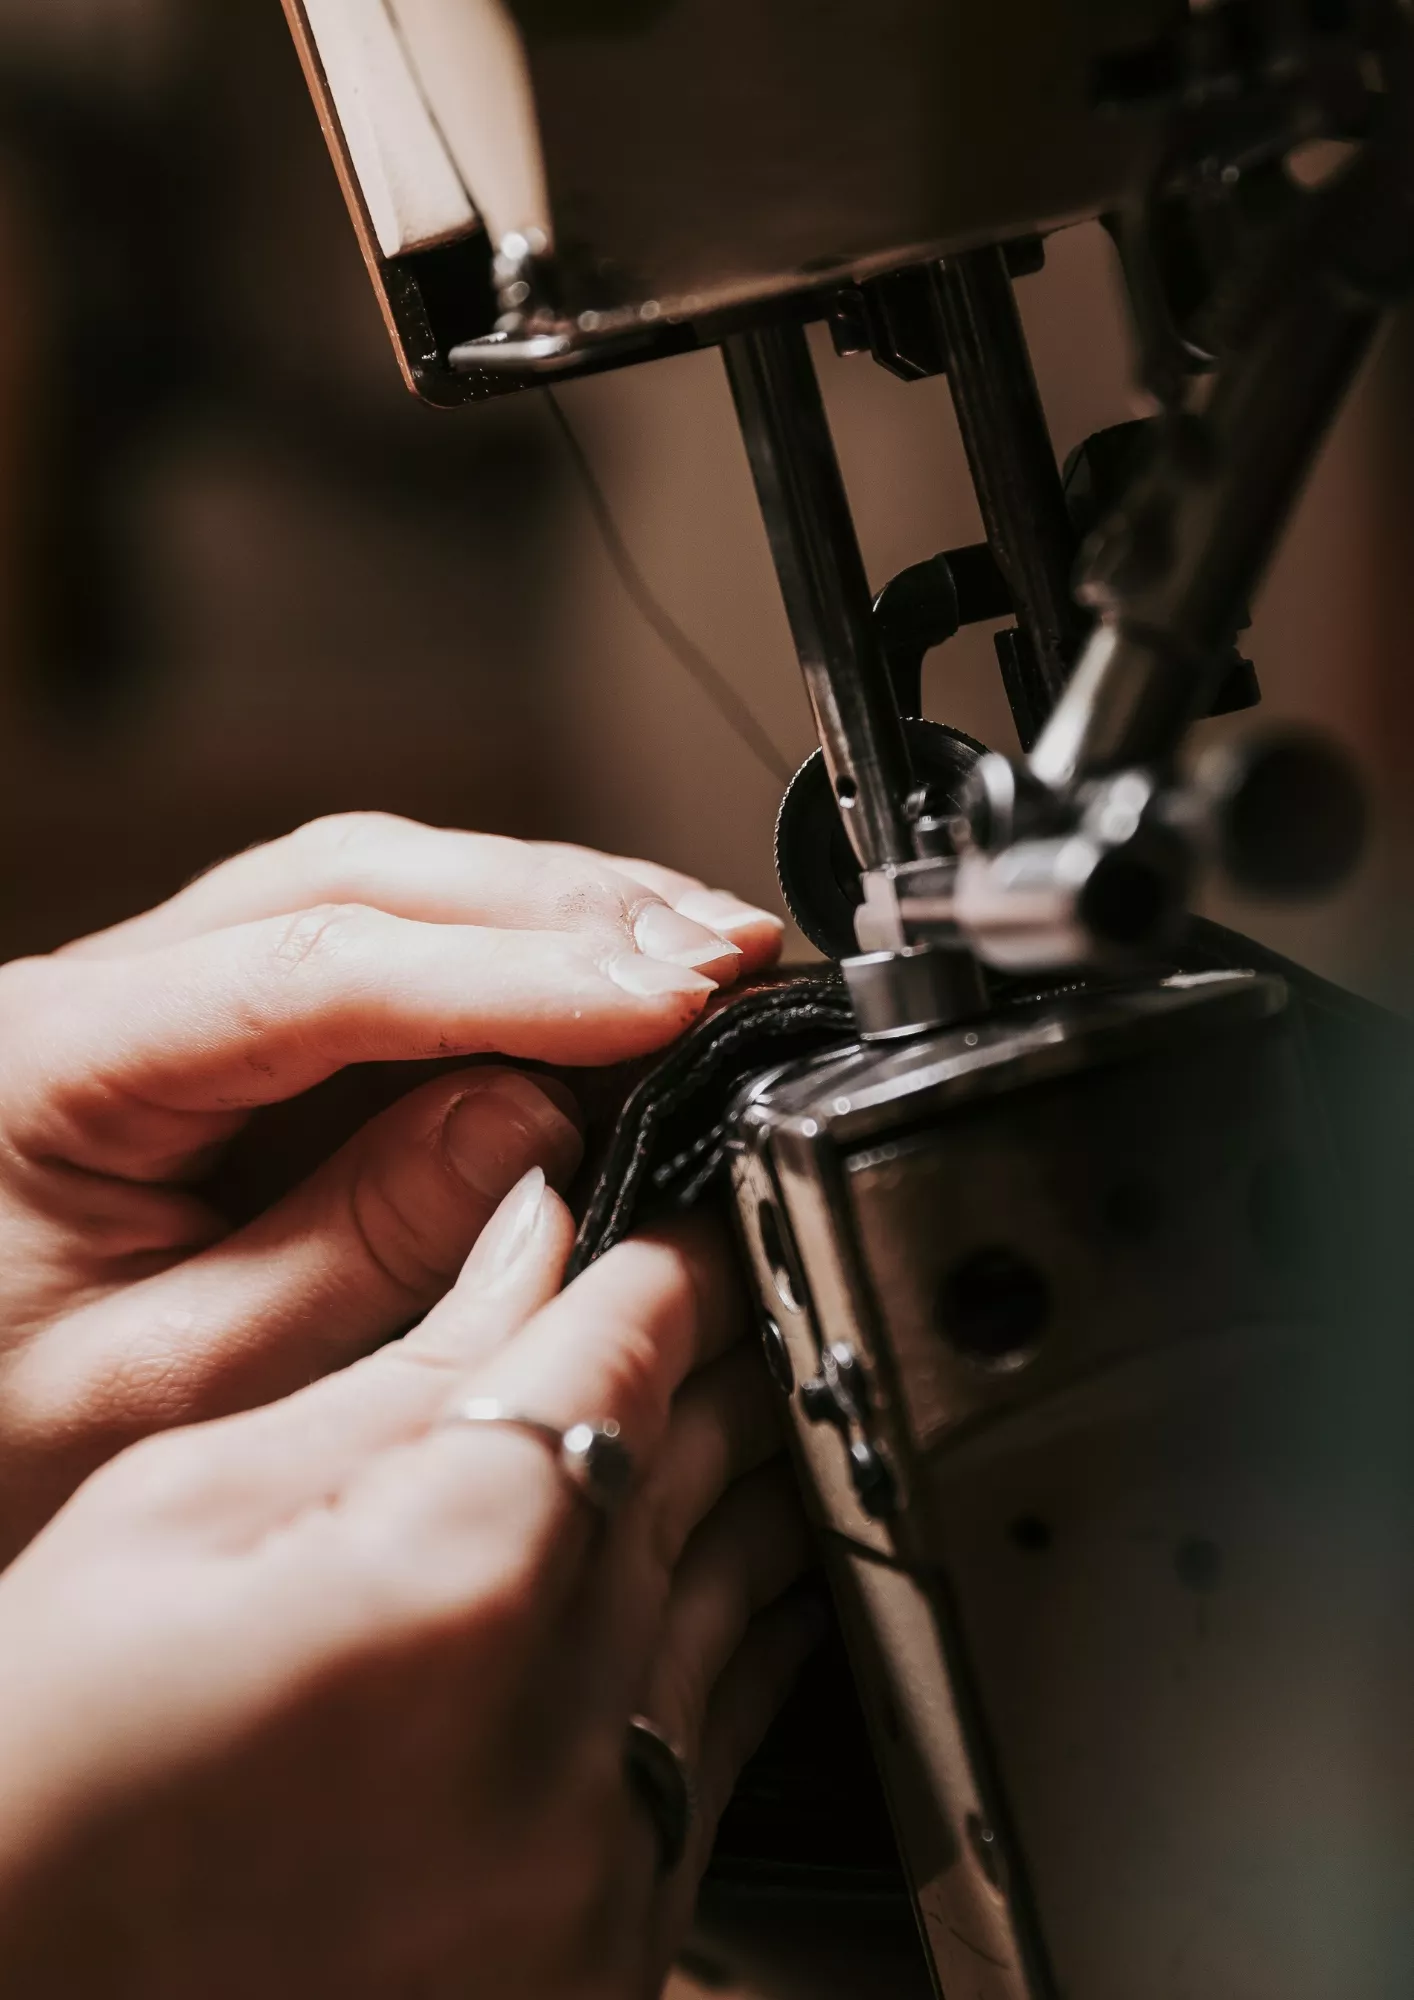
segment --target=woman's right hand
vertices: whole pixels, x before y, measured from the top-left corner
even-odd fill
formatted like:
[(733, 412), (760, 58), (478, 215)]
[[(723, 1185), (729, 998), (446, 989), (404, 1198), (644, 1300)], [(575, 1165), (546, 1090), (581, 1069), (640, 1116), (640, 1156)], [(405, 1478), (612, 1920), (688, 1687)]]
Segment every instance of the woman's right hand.
[[(0, 1581), (0, 1990), (15, 2000), (250, 2000), (465, 2000), (642, 2000), (658, 1991), (688, 1920), (720, 1807), (810, 1646), (819, 1614), (792, 1589), (808, 1560), (805, 1529), (779, 1453), (778, 1417), (723, 1246), (699, 1223), (627, 1244), (559, 1293), (572, 1226), (541, 1174), (532, 1172), (497, 1215), (456, 1286), (416, 1332), (340, 1374), (259, 1412), (148, 1439), (93, 1477)], [(578, 1494), (544, 1444), (523, 1432), (450, 1420), (468, 1398), (489, 1399), (557, 1427), (615, 1419), (640, 1473), (627, 1505), (607, 1523)], [(645, 1714), (682, 1749), (700, 1776), (701, 1806), (683, 1865), (660, 1881), (653, 1824), (623, 1775), (624, 1730), (631, 1714)]]

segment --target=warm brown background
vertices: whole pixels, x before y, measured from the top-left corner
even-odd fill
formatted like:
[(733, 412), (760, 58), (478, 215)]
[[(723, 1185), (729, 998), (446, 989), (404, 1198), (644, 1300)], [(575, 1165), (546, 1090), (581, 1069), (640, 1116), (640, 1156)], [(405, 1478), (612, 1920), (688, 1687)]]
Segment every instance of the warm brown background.
[[(779, 794), (625, 602), (546, 412), (534, 396), (454, 419), (424, 414), (401, 391), (274, 0), (0, 0), (0, 958), (44, 948), (159, 898), (216, 857), (330, 809), (379, 806), (443, 822), (586, 840), (652, 854), (772, 899), (771, 825)], [(1330, 445), (1266, 593), (1250, 641), (1273, 713), (1323, 721), (1355, 747), (1377, 799), (1380, 840), (1357, 886), (1320, 911), (1223, 910), (1268, 940), (1398, 1006), (1414, 1006), (1414, 702), (1407, 669), (1414, 331), (1396, 327)], [(675, 615), (723, 668), (790, 759), (811, 747), (808, 722), (720, 370), (710, 354), (569, 388), (563, 394), (636, 556)], [(979, 532), (944, 383), (902, 387), (864, 361), (820, 358), (874, 579)], [(1098, 231), (1056, 239), (1046, 273), (1021, 288), (1059, 449), (1128, 414), (1122, 317)], [(930, 712), (1001, 746), (1010, 736), (986, 634), (972, 634), (933, 662)]]
[[(218, 855), (328, 809), (374, 805), (443, 821), (633, 847), (770, 899), (776, 783), (753, 762), (625, 601), (539, 397), (448, 419), (423, 413), (399, 387), (276, 7), (142, 0), (0, 0), (0, 956), (44, 947), (160, 896)], [(1405, 780), (1414, 737), (1406, 664), (1407, 410), (1414, 364), (1408, 333), (1396, 329), (1332, 442), (1260, 607), (1250, 643), (1274, 712), (1326, 721), (1361, 755), (1379, 803), (1381, 841), (1356, 888), (1318, 912), (1229, 911), (1260, 935), (1398, 1005), (1414, 1002), (1409, 888), (1414, 819)], [(674, 614), (722, 666), (791, 759), (810, 747), (808, 722), (717, 358), (705, 355), (568, 388), (563, 395), (637, 556)], [(944, 382), (902, 387), (870, 365), (821, 354), (826, 389), (874, 578), (978, 532)], [(1123, 323), (1102, 238), (1082, 229), (1054, 241), (1047, 271), (1021, 288), (1059, 449), (1127, 413)], [(1010, 737), (986, 634), (973, 633), (933, 660), (931, 712), (1000, 745)]]

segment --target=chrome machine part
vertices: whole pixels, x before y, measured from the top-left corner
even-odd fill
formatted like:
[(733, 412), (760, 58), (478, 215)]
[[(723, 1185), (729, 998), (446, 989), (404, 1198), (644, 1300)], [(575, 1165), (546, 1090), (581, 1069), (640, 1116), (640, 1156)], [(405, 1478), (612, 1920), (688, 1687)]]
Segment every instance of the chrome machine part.
[[(859, 546), (805, 331), (789, 323), (731, 336), (723, 345), (724, 358), (836, 806), (862, 872), (867, 908), (872, 885), (915, 858), (909, 810), (919, 807), (903, 719), (899, 715)], [(889, 1034), (927, 1027), (979, 1010), (985, 996), (970, 953), (939, 935), (893, 965), (861, 930), (857, 942), (871, 960), (850, 987), (866, 997), (870, 1021)]]
[(956, 412), (989, 543), (1016, 616), (1016, 631), (1000, 636), (1001, 664), (1023, 747), (1029, 750), (1064, 690), (1085, 627), (1071, 590), (1077, 543), (1066, 508), (1052, 442), (1037, 389), (1003, 248), (993, 247), (946, 258), (935, 273), (936, 306)]
[(893, 945), (843, 960), (842, 969), (863, 1040), (886, 1041), (984, 1014), (988, 1004), (986, 987), (975, 959), (966, 951)]
[[(778, 815), (775, 841), (777, 873), (786, 904), (805, 936), (827, 959), (843, 960), (861, 948), (855, 924), (865, 893), (864, 875), (846, 832), (821, 750), (811, 754), (790, 783)], [(903, 726), (915, 783), (927, 799), (931, 817), (947, 829), (964, 812), (968, 781), (985, 751), (979, 743), (955, 730), (904, 711)], [(929, 823), (922, 815), (912, 828), (915, 841)]]
[[(1364, 125), (1348, 165), (1310, 192), (1286, 185), (1277, 222), (1251, 243), (1244, 268), (1227, 274), (1211, 346), (1192, 366), (1210, 378), (1196, 394), (1181, 377), (1160, 378), (1169, 397), (1159, 452), (1089, 548), (1078, 595), (1099, 617), (1067, 688), (1030, 756), (1021, 789), (1029, 795), (1010, 826), (974, 820), (975, 852), (962, 863), (956, 920), (986, 962), (1014, 967), (1096, 963), (1126, 943), (1088, 919), (1093, 870), (1119, 870), (1156, 913), (1134, 940), (1147, 950), (1150, 930), (1182, 916), (1189, 870), (1153, 863), (1149, 849), (1183, 840), (1200, 802), (1183, 798), (1174, 763), (1189, 726), (1207, 711), (1230, 662), (1230, 647), (1327, 430), (1388, 308), (1414, 282), (1414, 36), (1405, 9), (1358, 8), (1369, 39), (1332, 37), (1294, 9), (1274, 6), (1243, 60), (1240, 121), (1215, 134), (1204, 92), (1218, 92), (1225, 60), (1212, 29), (1238, 10), (1221, 4), (1194, 15), (1189, 96), (1156, 179), (1212, 203), (1211, 184), (1239, 191), (1245, 178), (1318, 133), (1333, 136), (1357, 114)], [(1153, 807), (1082, 862), (1075, 840), (1092, 808), (1094, 786), (1123, 774), (1154, 789)], [(1276, 799), (1266, 846), (1279, 846), (1299, 799)], [(1256, 856), (1257, 873), (1282, 874), (1281, 856)], [(980, 795), (997, 784), (983, 771)]]
[(850, 840), (863, 871), (913, 858), (903, 805), (913, 784), (907, 745), (887, 674), (863, 563), (805, 332), (801, 326), (781, 325), (727, 339), (723, 354), (830, 780)]
[[(1062, 691), (1085, 622), (1069, 591), (1076, 542), (1014, 295), (1008, 247), (969, 251), (855, 291), (861, 334), (881, 365), (900, 370), (899, 341), (907, 335), (913, 373), (947, 372), (987, 535), (987, 544), (936, 558), (896, 578), (876, 599), (869, 674), (909, 714), (918, 703), (923, 656), (969, 621), (1013, 613), (1016, 622), (996, 635), (998, 657), (1020, 738), (1031, 745)], [(979, 1012), (985, 1004), (986, 986), (950, 901), (956, 835), (971, 832), (955, 790), (917, 767), (906, 811), (908, 853), (880, 853), (863, 871), (863, 899), (856, 928), (862, 959), (846, 969), (868, 1036), (922, 1029)], [(772, 537), (788, 600), (793, 589), (778, 529)], [(757, 479), (768, 520), (780, 514), (779, 496)], [(849, 737), (854, 721), (842, 708), (839, 727)], [(892, 969), (883, 954), (905, 954)], [(907, 328), (898, 318), (905, 293)], [(1037, 257), (1015, 260), (1035, 269)]]
[(1043, 1000), (968, 1027), (814, 1061), (748, 1092), (739, 1110), (735, 1194), (761, 1294), (790, 1354), (796, 1453), (823, 1531), (938, 1990), (999, 2000), (1186, 2000), (1191, 1993), (1380, 2000), (1408, 1989), (1414, 1938), (1403, 1887), (1414, 1855), (1414, 1791), (1403, 1752), (1360, 1753), (1371, 1703), (1414, 1671), (1404, 1551), (1414, 1530), (1414, 1443), (1400, 1339), (1384, 1345), (1344, 1254), (1356, 1248), (1321, 1143), (1304, 1042), (1278, 979), (1220, 973), (1113, 994)]

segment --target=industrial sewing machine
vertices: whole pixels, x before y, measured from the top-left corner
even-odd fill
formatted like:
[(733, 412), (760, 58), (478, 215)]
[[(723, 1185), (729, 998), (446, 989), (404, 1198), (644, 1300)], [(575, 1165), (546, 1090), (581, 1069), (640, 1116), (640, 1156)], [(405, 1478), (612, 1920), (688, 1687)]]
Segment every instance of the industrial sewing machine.
[[(730, 1127), (735, 1197), (886, 1791), (929, 1978), (951, 2000), (1391, 2000), (1414, 1993), (1414, 1774), (1406, 1745), (1414, 1668), (1414, 1438), (1406, 1047), (1398, 1027), (1185, 917), (1202, 870), (1292, 896), (1341, 880), (1361, 842), (1360, 788), (1332, 749), (1300, 732), (1256, 733), (1241, 753), (1189, 757), (1192, 724), (1259, 698), (1236, 641), (1288, 510), (1383, 316), (1414, 280), (1414, 18), (1402, 0), (738, 0), (285, 0), (409, 386), (444, 407), (701, 346), (722, 347), (822, 745), (783, 802), (777, 855), (786, 898), (808, 937), (843, 968), (854, 1024), (827, 1052), (744, 1079)], [(871, 602), (804, 330), (824, 320), (840, 350), (950, 383), (988, 539), (907, 571)], [(1138, 376), (1157, 414), (1094, 438), (1058, 470), (1012, 295), (1056, 227), (1103, 216), (1132, 301)], [(969, 622), (1006, 616), (998, 658), (1025, 757), (1000, 757), (919, 713), (922, 659)], [(858, 1991), (903, 1994), (908, 1977), (883, 1959)]]

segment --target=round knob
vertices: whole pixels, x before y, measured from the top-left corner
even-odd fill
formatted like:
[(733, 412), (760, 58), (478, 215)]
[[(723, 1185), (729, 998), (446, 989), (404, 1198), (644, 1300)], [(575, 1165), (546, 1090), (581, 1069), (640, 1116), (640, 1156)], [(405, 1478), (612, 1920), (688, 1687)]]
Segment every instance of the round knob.
[(1314, 729), (1291, 728), (1259, 734), (1210, 758), (1200, 770), (1200, 785), (1210, 799), (1220, 861), (1235, 886), (1254, 896), (1292, 899), (1324, 894), (1338, 887), (1354, 869), (1363, 853), (1369, 821), (1361, 776), (1345, 751)]

